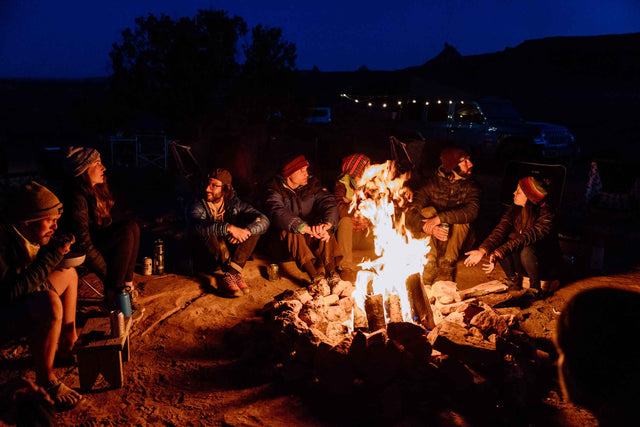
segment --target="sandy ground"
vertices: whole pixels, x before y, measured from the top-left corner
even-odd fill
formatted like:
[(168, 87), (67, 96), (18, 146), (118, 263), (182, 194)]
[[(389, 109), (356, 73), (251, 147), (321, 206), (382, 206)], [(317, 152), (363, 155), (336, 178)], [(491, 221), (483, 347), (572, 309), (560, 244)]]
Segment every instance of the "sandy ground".
[[(130, 338), (131, 360), (124, 363), (124, 386), (117, 389), (110, 389), (105, 381), (99, 378), (93, 389), (75, 409), (55, 415), (61, 425), (74, 426), (92, 420), (96, 425), (211, 426), (276, 426), (303, 425), (307, 426), (340, 425), (340, 411), (319, 411), (295, 390), (282, 385), (275, 369), (247, 363), (232, 350), (225, 339), (226, 333), (234, 327), (258, 315), (258, 311), (276, 295), (287, 289), (298, 289), (300, 273), (291, 262), (281, 266), (282, 279), (268, 282), (266, 272), (267, 258), (257, 253), (246, 267), (245, 275), (251, 288), (250, 294), (236, 299), (221, 298), (193, 278), (176, 274), (157, 276), (136, 275), (143, 313), (134, 325)], [(582, 289), (603, 284), (637, 286), (640, 281), (640, 270), (633, 268), (622, 272), (610, 272), (606, 275), (583, 275), (569, 282), (541, 304), (547, 309), (543, 313), (558, 313), (571, 295)], [(0, 361), (0, 384), (19, 377), (33, 378), (26, 342), (22, 341), (3, 345)], [(562, 400), (558, 389), (550, 389), (545, 403), (554, 415), (544, 425), (595, 426), (596, 422), (589, 413)], [(464, 289), (502, 276), (499, 268), (489, 278), (478, 267), (465, 268), (460, 261), (457, 278), (458, 288)], [(97, 299), (87, 287), (83, 286), (80, 292), (78, 321), (81, 325), (89, 317), (97, 314)], [(555, 315), (541, 315), (530, 326), (535, 334), (550, 338), (555, 327)], [(77, 366), (56, 367), (57, 374), (71, 387), (79, 387)], [(8, 425), (12, 405), (5, 399), (0, 425)], [(566, 195), (567, 199), (581, 197), (574, 192)], [(419, 421), (413, 424), (407, 422), (396, 425), (420, 425)], [(340, 410), (348, 410), (348, 405), (343, 405)]]
[[(246, 274), (251, 287), (251, 294), (235, 299), (226, 299), (204, 290), (199, 282), (189, 277), (170, 274), (162, 276), (136, 276), (141, 290), (140, 304), (144, 309), (143, 315), (136, 323), (131, 334), (131, 361), (124, 363), (125, 385), (118, 389), (108, 389), (108, 384), (99, 378), (94, 388), (76, 409), (56, 415), (61, 424), (72, 426), (94, 419), (99, 425), (223, 425), (227, 426), (336, 425), (335, 420), (325, 414), (314, 412), (301, 396), (279, 385), (271, 372), (263, 372), (246, 364), (229, 350), (224, 339), (225, 332), (245, 320), (255, 316), (258, 310), (281, 291), (298, 288), (296, 278), (287, 277), (287, 271), (298, 272), (291, 262), (283, 266), (284, 278), (271, 282), (265, 278), (267, 261), (257, 257), (248, 263)], [(546, 301), (546, 305), (560, 312), (565, 301), (578, 290), (605, 283), (637, 285), (640, 273), (622, 275), (593, 277), (577, 281), (562, 288)], [(589, 413), (561, 400), (558, 390), (550, 390), (546, 403), (555, 409), (555, 419), (568, 426), (597, 425)], [(457, 285), (462, 289), (489, 279), (478, 268), (467, 269), (462, 266)], [(96, 307), (90, 291), (84, 287), (79, 318), (93, 315)], [(57, 372), (69, 386), (79, 387), (77, 367), (57, 367)], [(32, 375), (25, 361), (20, 369), (2, 369), (2, 378)], [(554, 318), (539, 323), (540, 335), (548, 334), (554, 329)], [(29, 354), (18, 346), (12, 355), (14, 362), (27, 358)]]

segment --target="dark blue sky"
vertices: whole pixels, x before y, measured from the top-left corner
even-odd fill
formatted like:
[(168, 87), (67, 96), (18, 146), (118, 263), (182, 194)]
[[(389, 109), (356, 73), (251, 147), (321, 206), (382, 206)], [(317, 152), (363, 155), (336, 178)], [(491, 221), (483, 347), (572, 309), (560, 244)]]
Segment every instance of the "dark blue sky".
[(336, 1), (226, 0), (115, 0), (100, 2), (89, 0), (0, 0), (0, 77), (56, 77), (69, 78), (104, 76), (110, 74), (108, 53), (113, 43), (121, 41), (120, 34), (123, 29), (133, 26), (136, 17), (150, 13), (158, 15), (164, 13), (172, 17), (193, 16), (198, 9), (222, 9), (243, 18), (250, 27), (260, 24), (282, 28), (286, 40), (297, 44), (297, 69), (309, 69), (316, 65), (323, 71), (352, 71), (365, 64), (370, 70), (393, 70), (421, 64), (438, 54), (446, 42), (454, 46), (463, 56), (500, 51), (529, 39), (557, 36), (578, 36), (640, 32), (640, 2), (636, 0), (441, 0)]

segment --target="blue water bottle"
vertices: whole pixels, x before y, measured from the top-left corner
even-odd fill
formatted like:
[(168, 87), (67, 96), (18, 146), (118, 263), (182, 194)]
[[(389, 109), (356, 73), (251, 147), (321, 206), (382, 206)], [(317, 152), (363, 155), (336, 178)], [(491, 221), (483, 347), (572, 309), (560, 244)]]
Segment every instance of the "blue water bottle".
[(131, 317), (132, 313), (130, 295), (126, 289), (122, 289), (121, 293), (117, 297), (116, 301), (117, 307), (123, 314), (126, 317)]

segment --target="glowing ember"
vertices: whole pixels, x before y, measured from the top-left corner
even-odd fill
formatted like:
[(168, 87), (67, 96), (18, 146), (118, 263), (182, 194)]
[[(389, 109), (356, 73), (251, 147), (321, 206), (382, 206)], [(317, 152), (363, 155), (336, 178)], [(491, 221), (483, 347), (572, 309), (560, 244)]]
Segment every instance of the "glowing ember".
[(403, 320), (411, 321), (411, 308), (405, 283), (408, 277), (416, 273), (421, 273), (427, 261), (425, 256), (429, 248), (429, 239), (416, 240), (405, 227), (403, 209), (411, 200), (411, 192), (403, 185), (409, 177), (408, 173), (396, 176), (395, 164), (391, 161), (382, 164), (375, 164), (368, 167), (359, 183), (362, 187), (357, 193), (351, 208), (356, 210), (356, 215), (361, 215), (371, 221), (374, 236), (376, 259), (363, 261), (360, 265), (364, 270), (358, 272), (355, 285), (356, 289), (353, 295), (358, 307), (364, 308), (366, 295), (382, 294), (386, 300), (390, 294), (399, 295), (401, 303)]

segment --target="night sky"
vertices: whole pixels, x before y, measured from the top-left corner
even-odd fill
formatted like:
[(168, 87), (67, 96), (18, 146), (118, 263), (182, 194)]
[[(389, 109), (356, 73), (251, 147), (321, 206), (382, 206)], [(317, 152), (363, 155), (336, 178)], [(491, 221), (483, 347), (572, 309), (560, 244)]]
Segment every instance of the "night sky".
[(487, 0), (357, 1), (205, 0), (118, 0), (104, 1), (0, 0), (0, 77), (69, 78), (106, 76), (110, 74), (108, 54), (112, 44), (121, 42), (120, 33), (127, 27), (133, 27), (135, 18), (150, 13), (157, 15), (163, 13), (175, 18), (195, 15), (198, 9), (220, 9), (243, 18), (250, 28), (258, 24), (283, 28), (284, 39), (296, 44), (298, 57), (296, 64), (298, 69), (310, 69), (315, 65), (322, 71), (354, 71), (363, 65), (372, 70), (393, 70), (422, 64), (439, 53), (446, 42), (452, 45), (463, 55), (489, 53), (516, 46), (526, 40), (557, 36), (582, 36), (640, 32), (640, 2), (636, 0)]

